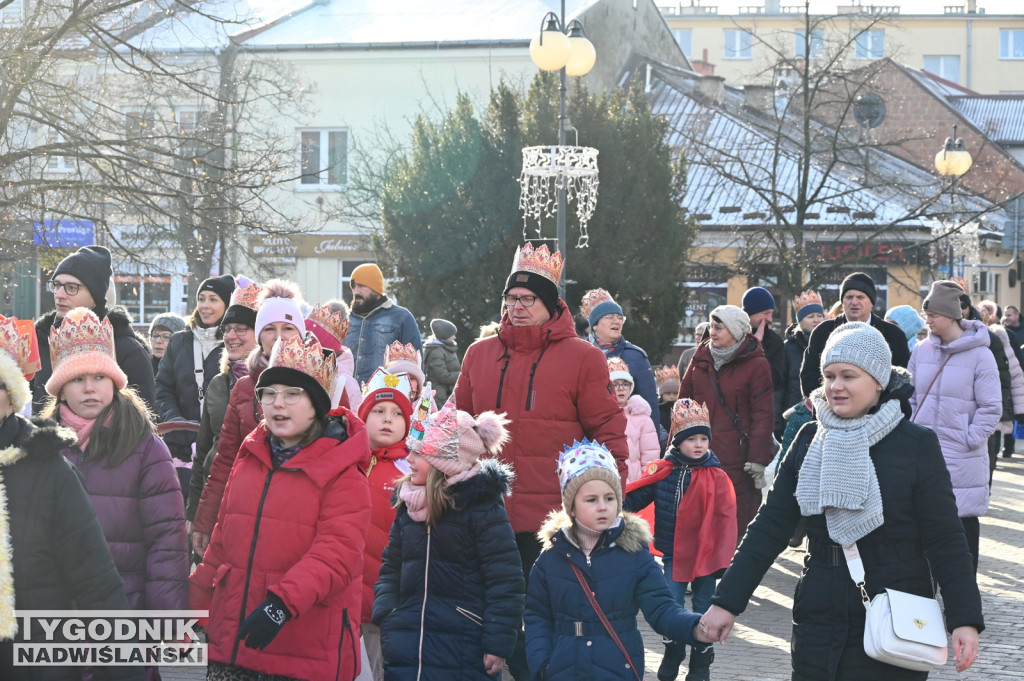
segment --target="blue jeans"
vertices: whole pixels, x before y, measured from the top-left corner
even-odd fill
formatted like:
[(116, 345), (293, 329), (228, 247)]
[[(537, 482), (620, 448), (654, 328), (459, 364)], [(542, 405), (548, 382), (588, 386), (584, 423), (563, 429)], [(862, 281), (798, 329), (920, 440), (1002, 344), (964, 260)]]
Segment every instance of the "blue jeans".
[(665, 556), (662, 560), (667, 583), (674, 599), (686, 608), (686, 592), (688, 585), (692, 588), (691, 600), (693, 612), (703, 614), (710, 607), (712, 598), (714, 594), (717, 580), (711, 575), (694, 579), (692, 583), (674, 581), (672, 577), (672, 558)]

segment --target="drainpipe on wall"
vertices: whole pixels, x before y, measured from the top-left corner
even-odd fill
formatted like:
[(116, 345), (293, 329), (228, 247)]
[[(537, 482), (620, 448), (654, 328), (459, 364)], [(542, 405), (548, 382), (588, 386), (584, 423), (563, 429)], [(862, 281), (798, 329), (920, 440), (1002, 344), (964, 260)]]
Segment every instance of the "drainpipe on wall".
[(973, 21), (969, 18), (966, 23), (966, 82), (965, 84), (968, 89), (973, 89), (972, 82), (972, 35)]

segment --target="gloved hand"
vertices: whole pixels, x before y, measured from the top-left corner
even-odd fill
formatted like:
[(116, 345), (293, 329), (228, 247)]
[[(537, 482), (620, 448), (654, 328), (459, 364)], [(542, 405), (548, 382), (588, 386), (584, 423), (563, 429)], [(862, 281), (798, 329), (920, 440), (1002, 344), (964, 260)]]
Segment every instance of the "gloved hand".
[(756, 489), (764, 489), (768, 485), (765, 475), (765, 466), (763, 465), (748, 461), (744, 465), (744, 471), (753, 478)]
[(239, 639), (244, 640), (247, 647), (259, 650), (263, 650), (276, 636), (292, 615), (280, 597), (268, 591), (266, 600), (257, 606), (242, 622), (239, 629)]

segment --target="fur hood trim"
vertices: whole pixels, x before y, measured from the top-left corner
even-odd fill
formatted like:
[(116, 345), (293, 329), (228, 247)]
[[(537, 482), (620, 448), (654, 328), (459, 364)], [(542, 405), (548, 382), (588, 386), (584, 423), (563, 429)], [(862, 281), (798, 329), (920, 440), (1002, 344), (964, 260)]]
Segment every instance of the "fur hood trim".
[[(636, 553), (647, 550), (653, 536), (647, 522), (638, 516), (627, 511), (620, 514), (624, 521), (618, 526), (605, 531), (616, 544), (628, 553)], [(537, 535), (538, 539), (542, 542), (544, 551), (552, 547), (552, 539), (559, 531), (575, 546), (575, 542), (569, 531), (573, 524), (572, 520), (562, 508), (550, 512)]]
[(0, 349), (0, 380), (7, 388), (7, 392), (11, 403), (16, 413), (22, 411), (31, 398), (31, 393), (29, 384), (14, 358), (4, 351)]
[(21, 421), (21, 431), (17, 441), (10, 447), (0, 450), (0, 467), (11, 463), (25, 457), (34, 457), (59, 455), (61, 451), (77, 443), (77, 437), (73, 430), (59, 425), (54, 421), (34, 416), (31, 420), (17, 414), (13, 416)]

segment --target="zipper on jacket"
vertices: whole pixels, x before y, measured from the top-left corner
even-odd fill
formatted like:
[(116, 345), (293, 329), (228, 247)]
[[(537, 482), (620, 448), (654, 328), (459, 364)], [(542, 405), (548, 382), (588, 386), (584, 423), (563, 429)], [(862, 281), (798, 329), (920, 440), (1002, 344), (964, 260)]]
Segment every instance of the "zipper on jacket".
[[(547, 342), (546, 342), (540, 353), (536, 362), (532, 365), (529, 380), (526, 407), (527, 412), (531, 409), (532, 403), (533, 390), (532, 390), (534, 379), (536, 369), (544, 355), (548, 346)], [(548, 336), (550, 336), (550, 330), (548, 330)]]
[(495, 409), (501, 408), (501, 401), (503, 389), (503, 385), (506, 372), (510, 360), (507, 358), (501, 370), (498, 390)]
[[(343, 609), (341, 622), (342, 630), (339, 640), (338, 649), (338, 658), (335, 681), (340, 680), (342, 653), (344, 641), (346, 633), (351, 634), (347, 608)], [(357, 675), (357, 667), (360, 657), (355, 647), (355, 641), (353, 637), (352, 642), (353, 654), (352, 679), (355, 679)]]
[[(262, 516), (262, 512), (269, 488), (274, 469), (272, 467), (267, 475), (263, 491), (258, 505), (252, 540), (246, 570), (246, 575), (241, 603), (241, 610), (238, 622), (240, 627), (246, 616), (247, 597), (250, 583), (253, 561), (258, 538), (258, 534)], [(230, 664), (235, 665), (241, 639), (236, 633), (236, 640), (235, 640)]]
[(431, 535), (431, 528), (428, 524), (426, 528), (427, 533), (426, 552), (426, 556), (424, 572), (424, 580), (423, 599), (421, 608), (420, 631), (420, 635), (418, 647), (418, 664), (416, 681), (420, 681), (423, 667), (422, 655), (425, 626), (425, 613), (427, 601), (429, 576)]

